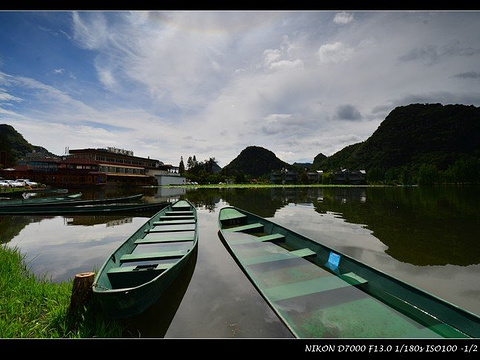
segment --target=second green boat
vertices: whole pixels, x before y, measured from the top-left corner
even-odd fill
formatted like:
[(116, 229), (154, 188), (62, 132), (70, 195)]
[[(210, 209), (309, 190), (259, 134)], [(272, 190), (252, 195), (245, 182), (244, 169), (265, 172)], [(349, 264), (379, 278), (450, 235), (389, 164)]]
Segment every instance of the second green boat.
[(223, 207), (219, 213), (219, 236), (233, 257), (253, 284), (294, 335), (300, 338), (480, 338), (480, 317), (426, 292), (293, 231), (254, 214), (234, 207)]

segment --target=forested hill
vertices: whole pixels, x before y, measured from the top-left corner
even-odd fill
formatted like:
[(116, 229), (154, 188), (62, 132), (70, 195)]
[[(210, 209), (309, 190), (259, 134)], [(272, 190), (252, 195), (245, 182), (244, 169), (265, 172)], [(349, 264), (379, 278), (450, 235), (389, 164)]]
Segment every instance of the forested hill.
[(261, 147), (255, 146), (247, 146), (238, 156), (222, 169), (222, 174), (229, 176), (234, 176), (241, 174), (254, 178), (260, 177), (264, 175), (268, 175), (273, 171), (277, 171), (283, 168), (289, 169), (293, 169), (293, 166), (281, 160), (271, 151)]
[(453, 167), (467, 164), (474, 167), (478, 166), (480, 158), (480, 108), (462, 105), (420, 104), (396, 107), (384, 120), (370, 138), (363, 142), (348, 146), (329, 157), (320, 156), (315, 158), (312, 169), (332, 170), (343, 168), (354, 170), (363, 169), (380, 177), (389, 171), (395, 177), (399, 177), (403, 173), (407, 176), (417, 176), (421, 168), (427, 165), (433, 170), (441, 172), (453, 172)]
[(55, 156), (42, 147), (33, 145), (26, 141), (22, 135), (15, 130), (12, 126), (5, 124), (0, 124), (0, 151), (5, 153), (6, 167), (14, 165), (17, 160), (22, 157), (29, 153), (36, 152), (44, 153), (51, 156)]

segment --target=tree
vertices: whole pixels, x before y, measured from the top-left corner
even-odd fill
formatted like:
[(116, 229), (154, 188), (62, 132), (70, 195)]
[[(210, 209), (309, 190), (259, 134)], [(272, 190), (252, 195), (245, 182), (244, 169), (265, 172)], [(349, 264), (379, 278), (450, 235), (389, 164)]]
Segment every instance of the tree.
[(305, 168), (302, 172), (300, 181), (302, 185), (303, 184), (308, 184), (309, 182), (308, 175), (306, 170)]
[(182, 174), (185, 172), (185, 166), (183, 160), (183, 156), (181, 156), (181, 159), (179, 165), (179, 173)]
[(194, 168), (194, 164), (193, 160), (191, 156), (190, 155), (187, 161), (187, 170), (192, 170), (190, 169)]
[(435, 165), (431, 164), (422, 164), (419, 169), (418, 178), (418, 184), (421, 185), (433, 185), (438, 179), (438, 171)]

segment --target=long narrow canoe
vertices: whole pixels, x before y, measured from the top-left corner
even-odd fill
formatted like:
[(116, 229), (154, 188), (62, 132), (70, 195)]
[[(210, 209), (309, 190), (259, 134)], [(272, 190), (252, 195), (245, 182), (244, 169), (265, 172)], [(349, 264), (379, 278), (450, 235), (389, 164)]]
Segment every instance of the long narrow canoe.
[(9, 210), (16, 211), (29, 210), (39, 208), (44, 209), (53, 207), (90, 205), (120, 203), (129, 202), (139, 200), (143, 197), (143, 194), (138, 194), (120, 197), (114, 197), (99, 199), (85, 199), (77, 200), (82, 196), (81, 192), (76, 194), (74, 194), (58, 197), (33, 198), (18, 200), (9, 200), (0, 202), (0, 212), (6, 212)]
[(189, 202), (185, 200), (180, 200), (167, 206), (152, 217), (109, 256), (97, 274), (93, 286), (93, 298), (99, 302), (105, 316), (113, 318), (126, 318), (141, 314), (157, 301), (161, 295), (174, 280), (185, 265), (198, 244), (198, 236), (197, 213), (195, 207)]
[(479, 316), (404, 282), (304, 236), (256, 215), (235, 207), (223, 207), (219, 213), (219, 237), (241, 268), (263, 297), (295, 336), (299, 338), (449, 338), (480, 338), (480, 320)]
[(2, 208), (15, 207), (19, 207), (29, 205), (46, 205), (54, 203), (70, 202), (78, 199), (82, 197), (82, 193), (75, 193), (71, 194), (62, 196), (53, 196), (35, 197), (21, 198), (11, 199), (9, 198), (0, 200), (0, 207)]
[(7, 215), (17, 215), (21, 216), (26, 215), (64, 215), (87, 214), (104, 214), (126, 212), (149, 212), (158, 211), (169, 204), (166, 202), (158, 202), (148, 203), (144, 202), (140, 203), (133, 202), (131, 203), (105, 203), (80, 205), (73, 203), (69, 206), (62, 204), (61, 206), (35, 207), (18, 208), (5, 210), (0, 207), (0, 216)]

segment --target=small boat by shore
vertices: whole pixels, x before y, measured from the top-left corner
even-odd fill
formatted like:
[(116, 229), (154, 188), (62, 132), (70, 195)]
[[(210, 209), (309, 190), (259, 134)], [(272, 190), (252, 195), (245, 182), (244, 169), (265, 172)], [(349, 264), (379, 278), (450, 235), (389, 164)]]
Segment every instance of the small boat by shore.
[(69, 206), (62, 204), (61, 206), (35, 207), (28, 207), (12, 209), (11, 208), (6, 210), (0, 208), (0, 216), (11, 215), (46, 215), (44, 216), (53, 215), (64, 215), (87, 214), (104, 214), (126, 212), (149, 212), (158, 211), (168, 205), (168, 202), (137, 203), (111, 203), (87, 204), (83, 205), (73, 204)]
[(37, 212), (43, 210), (60, 209), (64, 207), (75, 207), (91, 205), (122, 204), (142, 199), (143, 194), (130, 195), (130, 196), (104, 198), (100, 199), (80, 199), (83, 193), (76, 193), (71, 195), (48, 197), (33, 198), (18, 200), (9, 200), (0, 202), (0, 213), (5, 214), (31, 213), (33, 211)]
[(46, 205), (56, 203), (68, 202), (76, 200), (82, 197), (82, 193), (75, 193), (70, 195), (58, 196), (49, 196), (41, 197), (31, 196), (12, 199), (10, 198), (0, 198), (0, 208), (12, 207), (16, 207), (30, 205)]
[(259, 216), (235, 207), (225, 207), (220, 210), (218, 218), (220, 239), (255, 287), (294, 335), (299, 338), (475, 338), (480, 338), (480, 316), (470, 312), (402, 281), (293, 231)]
[(105, 316), (112, 318), (126, 318), (135, 316), (144, 312), (157, 301), (162, 294), (176, 278), (198, 245), (198, 229), (196, 208), (186, 200), (180, 200), (172, 204), (169, 204), (151, 218), (112, 253), (107, 259), (97, 274), (93, 286), (93, 299), (99, 303)]

